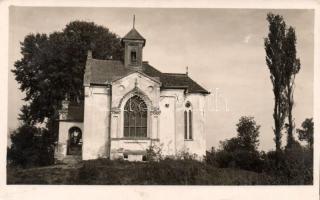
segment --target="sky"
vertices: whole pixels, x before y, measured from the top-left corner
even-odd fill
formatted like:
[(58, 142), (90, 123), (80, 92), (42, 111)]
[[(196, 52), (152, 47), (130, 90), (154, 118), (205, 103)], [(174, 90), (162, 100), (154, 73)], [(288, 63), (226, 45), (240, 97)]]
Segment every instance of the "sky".
[[(122, 37), (132, 28), (132, 20), (135, 13), (135, 27), (146, 40), (142, 59), (163, 72), (174, 73), (185, 73), (188, 65), (189, 76), (212, 93), (207, 97), (206, 110), (207, 119), (206, 128), (208, 149), (212, 147), (218, 148), (220, 141), (236, 136), (236, 124), (241, 116), (253, 116), (260, 126), (260, 149), (265, 150), (275, 149), (273, 127), (273, 110), (274, 100), (269, 70), (265, 62), (264, 39), (268, 33), (267, 13), (272, 12), (283, 16), (287, 25), (295, 27), (297, 39), (297, 54), (301, 61), (301, 69), (296, 78), (296, 86), (294, 96), (295, 102), (293, 113), (296, 127), (300, 127), (304, 119), (313, 116), (313, 82), (314, 48), (314, 10), (275, 10), (253, 9), (225, 9), (145, 8), (100, 8), (14, 7), (10, 7), (9, 26), (9, 69), (13, 69), (14, 62), (21, 58), (20, 49), (20, 43), (28, 33), (45, 33), (49, 34), (55, 31), (60, 31), (70, 22), (74, 20), (90, 21), (103, 26)], [(17, 118), (20, 108), (25, 103), (21, 100), (24, 96), (20, 91), (12, 73), (9, 73), (8, 116), (8, 130), (14, 130), (19, 124)], [(285, 141), (286, 134), (282, 137)]]

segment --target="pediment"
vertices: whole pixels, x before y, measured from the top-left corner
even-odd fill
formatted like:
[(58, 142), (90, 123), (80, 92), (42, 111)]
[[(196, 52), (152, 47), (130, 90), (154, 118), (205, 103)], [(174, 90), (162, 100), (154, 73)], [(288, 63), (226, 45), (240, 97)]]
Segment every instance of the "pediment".
[(138, 71), (134, 71), (130, 73), (125, 75), (126, 76), (119, 77), (115, 77), (114, 81), (113, 79), (111, 83), (112, 84), (116, 84), (125, 81), (135, 80), (135, 81), (139, 79), (140, 81), (144, 81), (149, 82), (155, 84), (159, 86), (161, 86), (161, 83), (159, 77), (151, 77), (147, 75), (142, 72)]

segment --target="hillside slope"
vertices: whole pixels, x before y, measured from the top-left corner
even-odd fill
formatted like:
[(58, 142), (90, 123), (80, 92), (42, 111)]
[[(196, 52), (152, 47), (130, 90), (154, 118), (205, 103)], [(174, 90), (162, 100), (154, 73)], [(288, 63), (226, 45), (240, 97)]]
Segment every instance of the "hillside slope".
[(146, 163), (140, 162), (112, 161), (106, 160), (93, 160), (89, 161), (84, 161), (75, 165), (55, 165), (51, 166), (26, 169), (7, 168), (7, 184), (74, 184), (117, 185), (262, 185), (277, 184), (274, 178), (267, 175), (243, 170), (224, 168), (215, 168), (196, 161), (188, 160), (180, 160), (176, 161), (172, 160)]

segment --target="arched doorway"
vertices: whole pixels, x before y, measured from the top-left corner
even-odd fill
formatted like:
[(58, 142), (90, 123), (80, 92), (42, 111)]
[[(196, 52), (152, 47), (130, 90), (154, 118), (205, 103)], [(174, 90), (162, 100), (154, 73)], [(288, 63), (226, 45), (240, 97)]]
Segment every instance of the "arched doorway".
[(82, 132), (80, 128), (76, 127), (73, 127), (69, 129), (69, 134), (68, 142), (67, 155), (81, 155), (82, 153)]

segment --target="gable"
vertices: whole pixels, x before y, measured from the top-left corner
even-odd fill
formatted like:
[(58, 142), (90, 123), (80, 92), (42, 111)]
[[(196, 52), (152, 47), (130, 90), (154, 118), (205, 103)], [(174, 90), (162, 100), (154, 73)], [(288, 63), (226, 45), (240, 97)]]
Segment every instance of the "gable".
[(160, 81), (154, 78), (148, 76), (140, 72), (134, 72), (127, 75), (125, 76), (116, 80), (111, 83), (112, 91), (112, 107), (119, 107), (124, 98), (125, 98), (129, 95), (133, 95), (137, 93), (138, 93), (144, 97), (150, 99), (150, 101), (154, 104), (158, 103), (158, 98), (160, 94), (160, 85), (161, 85)]
[(121, 77), (114, 78), (114, 80), (110, 83), (114, 84), (118, 82), (121, 82), (125, 80), (131, 79), (131, 83), (133, 79), (136, 80), (137, 80), (137, 78), (141, 79), (150, 83), (151, 84), (158, 84), (160, 87), (161, 83), (159, 77), (151, 77), (139, 71), (134, 71), (130, 72)]

